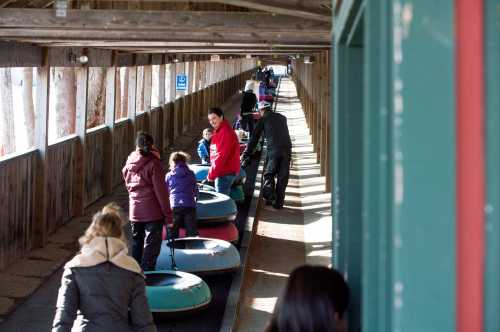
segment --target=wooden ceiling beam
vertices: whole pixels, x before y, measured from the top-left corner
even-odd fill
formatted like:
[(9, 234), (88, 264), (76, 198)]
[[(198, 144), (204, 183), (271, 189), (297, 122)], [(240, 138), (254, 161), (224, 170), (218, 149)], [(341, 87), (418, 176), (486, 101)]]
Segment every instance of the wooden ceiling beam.
[(257, 43), (262, 44), (323, 44), (331, 42), (330, 33), (318, 32), (273, 33), (269, 32), (260, 35), (256, 33), (240, 32), (217, 33), (203, 32), (178, 31), (169, 33), (154, 31), (112, 31), (76, 29), (41, 29), (19, 28), (15, 29), (7, 28), (0, 28), (0, 39), (21, 41), (26, 40), (36, 41), (42, 44), (46, 41), (51, 42), (72, 43), (72, 46), (94, 46), (93, 43), (104, 42), (140, 42), (144, 43), (151, 42), (189, 42), (232, 43), (242, 43), (242, 41), (251, 44)]
[(284, 33), (309, 32), (321, 32), (328, 33), (331, 29), (331, 23), (296, 18), (292, 19), (288, 16), (265, 13), (258, 14), (245, 12), (158, 11), (120, 10), (67, 10), (67, 17), (56, 17), (53, 9), (19, 9), (9, 8), (0, 11), (0, 28), (29, 29), (54, 29), (77, 30), (100, 30), (105, 32), (114, 31), (152, 31), (168, 33), (173, 32), (210, 32), (215, 33), (246, 32), (267, 33), (271, 32)]
[[(307, 1), (297, 0), (147, 0), (148, 3), (167, 3), (171, 2), (180, 3), (184, 2), (199, 3), (206, 3), (223, 4), (255, 10), (277, 14), (297, 17), (327, 22), (331, 22), (332, 18), (330, 7), (331, 7), (331, 0), (311, 0)], [(141, 1), (133, 0), (119, 0), (122, 2), (129, 2), (138, 3)], [(101, 2), (111, 2), (116, 0), (98, 0)]]
[(331, 12), (325, 8), (321, 8), (321, 5), (330, 1), (315, 0), (311, 0), (304, 2), (301, 1), (285, 0), (220, 0), (218, 2), (246, 8), (250, 9), (259, 10), (272, 13), (316, 20), (327, 22), (332, 22), (332, 17)]
[[(41, 45), (53, 47), (72, 47), (77, 45), (81, 47), (119, 48), (138, 48), (145, 49), (168, 48), (198, 49), (201, 48), (236, 48), (269, 49), (296, 48), (319, 49), (329, 48), (331, 44), (327, 43), (303, 44), (276, 44), (254, 43), (202, 43), (204, 42), (196, 43), (194, 42), (189, 44), (172, 42), (136, 42), (96, 41), (76, 41), (62, 42), (54, 40), (44, 40)], [(27, 43), (35, 44), (40, 43), (40, 40), (22, 40)]]
[[(180, 48), (173, 48), (163, 49), (159, 48), (155, 49), (151, 49), (136, 47), (138, 48), (129, 47), (125, 47), (120, 50), (126, 51), (146, 53), (150, 52), (163, 53), (180, 53), (184, 54), (197, 53), (211, 54), (220, 52), (221, 53), (229, 53), (233, 52), (240, 53), (247, 53), (251, 54), (259, 52), (262, 53), (294, 53), (298, 52), (311, 50), (313, 52), (318, 52), (324, 49), (312, 49), (300, 48), (278, 49), (265, 49), (243, 48), (227, 48), (223, 49), (221, 48), (217, 49), (211, 48), (192, 48), (188, 49)], [(328, 47), (323, 50), (329, 49)], [(104, 49), (109, 49), (107, 48), (101, 48)]]

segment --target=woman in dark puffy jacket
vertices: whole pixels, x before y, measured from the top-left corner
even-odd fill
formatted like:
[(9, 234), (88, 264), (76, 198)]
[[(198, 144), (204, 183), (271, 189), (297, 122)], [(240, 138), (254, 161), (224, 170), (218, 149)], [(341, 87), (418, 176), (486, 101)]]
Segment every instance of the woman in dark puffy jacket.
[(169, 194), (164, 182), (165, 172), (161, 163), (159, 152), (153, 145), (153, 138), (145, 132), (139, 132), (136, 141), (136, 150), (130, 154), (122, 171), (126, 186), (129, 193), (129, 218), (132, 228), (132, 255), (145, 271), (154, 270), (161, 247), (163, 224), (171, 221), (172, 213), (169, 202)]
[(134, 259), (127, 254), (127, 246), (124, 241), (122, 229), (122, 222), (118, 208), (114, 206), (106, 206), (102, 211), (95, 214), (92, 223), (80, 239), (81, 252), (66, 264), (64, 270), (58, 296), (52, 332), (66, 332), (75, 331), (89, 332), (96, 331), (127, 332), (131, 331), (152, 332), (156, 331), (145, 293), (145, 281), (140, 267)]

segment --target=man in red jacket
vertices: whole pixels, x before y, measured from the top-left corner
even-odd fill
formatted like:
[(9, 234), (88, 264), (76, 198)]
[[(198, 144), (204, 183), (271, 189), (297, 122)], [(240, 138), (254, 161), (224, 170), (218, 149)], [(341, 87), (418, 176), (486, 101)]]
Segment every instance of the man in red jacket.
[(208, 181), (215, 181), (215, 187), (216, 191), (224, 194), (229, 195), (231, 187), (236, 177), (240, 171), (239, 142), (237, 137), (230, 125), (228, 121), (224, 119), (223, 111), (219, 108), (209, 108), (208, 119), (214, 130), (210, 146), (210, 159), (211, 163), (207, 178)]

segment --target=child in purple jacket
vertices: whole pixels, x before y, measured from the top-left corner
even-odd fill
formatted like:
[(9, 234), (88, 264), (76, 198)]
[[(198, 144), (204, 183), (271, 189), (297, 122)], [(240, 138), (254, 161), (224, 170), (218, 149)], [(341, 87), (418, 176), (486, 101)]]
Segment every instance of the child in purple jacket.
[(187, 236), (198, 236), (196, 210), (196, 198), (198, 191), (195, 175), (186, 164), (191, 157), (186, 153), (178, 151), (171, 154), (169, 160), (170, 170), (167, 174), (165, 180), (170, 192), (170, 202), (173, 212), (172, 238), (178, 238), (179, 234), (179, 227), (185, 227)]

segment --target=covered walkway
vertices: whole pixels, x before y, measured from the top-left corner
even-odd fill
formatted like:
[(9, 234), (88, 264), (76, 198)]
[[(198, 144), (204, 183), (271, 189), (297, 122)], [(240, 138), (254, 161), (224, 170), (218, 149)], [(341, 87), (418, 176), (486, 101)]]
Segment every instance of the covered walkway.
[[(42, 249), (33, 252), (25, 258), (12, 265), (0, 274), (0, 306), (9, 311), (18, 306), (0, 325), (0, 331), (10, 331), (19, 330), (25, 332), (49, 331), (54, 317), (57, 294), (63, 270), (61, 267), (78, 249), (76, 240), (89, 225), (93, 214), (109, 202), (116, 202), (124, 208), (124, 212), (128, 213), (128, 194), (125, 187), (122, 183), (110, 194), (89, 207), (85, 216), (73, 219), (49, 238), (49, 245)], [(228, 290), (231, 283), (232, 275), (218, 277), (207, 280), (212, 290), (214, 298), (209, 309), (195, 316), (204, 321), (204, 327), (200, 328), (198, 321), (188, 318), (172, 321), (158, 321), (157, 326), (159, 331), (170, 331), (174, 329), (178, 331), (217, 331), (223, 314)], [(206, 126), (206, 121), (199, 121), (182, 135), (178, 137), (170, 148), (171, 151), (183, 150), (190, 153), (196, 162), (196, 144), (200, 137), (201, 132)], [(238, 93), (227, 100), (222, 106), (229, 121), (234, 119), (239, 110), (240, 97)], [(164, 162), (168, 161), (168, 155), (163, 155)]]

